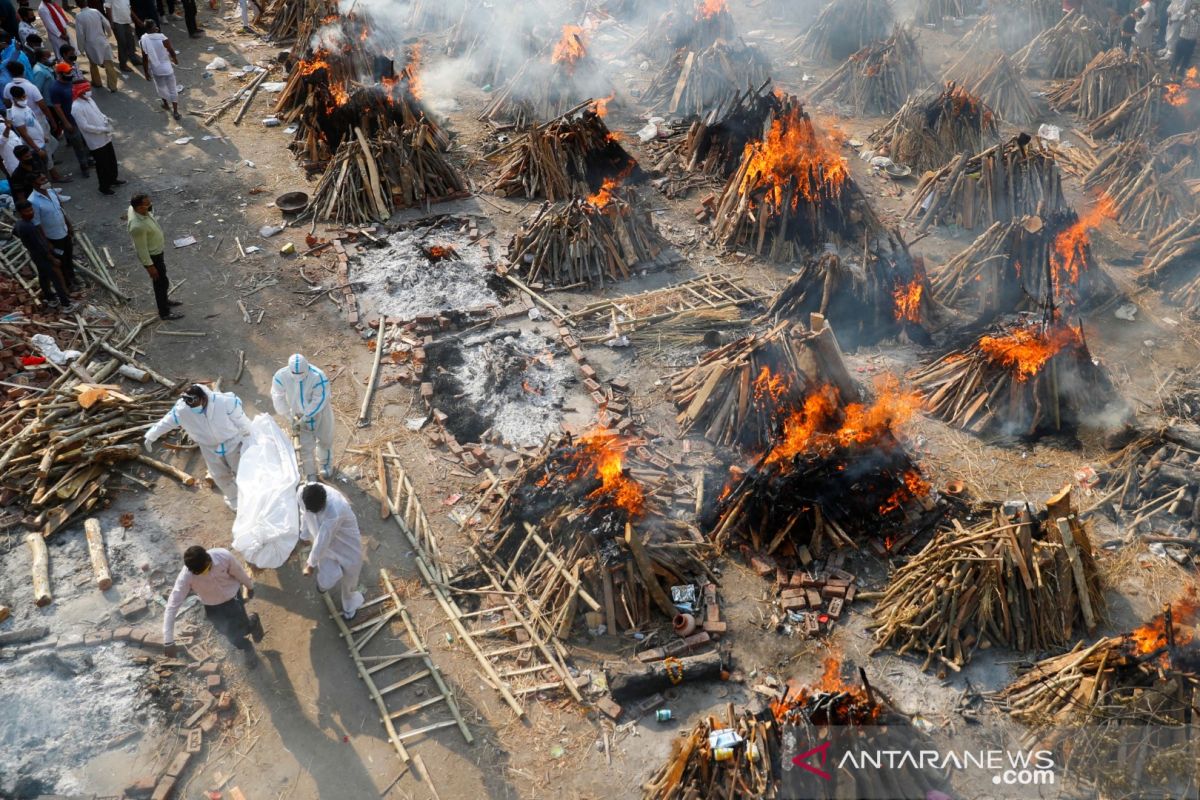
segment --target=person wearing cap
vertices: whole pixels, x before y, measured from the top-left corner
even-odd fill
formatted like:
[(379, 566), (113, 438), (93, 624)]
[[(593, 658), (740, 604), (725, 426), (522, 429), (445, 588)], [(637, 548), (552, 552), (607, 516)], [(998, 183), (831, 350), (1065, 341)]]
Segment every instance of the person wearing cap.
[(295, 354), (288, 359), (288, 364), (275, 373), (271, 389), (271, 397), (275, 411), (281, 417), (292, 420), (293, 424), (311, 433), (315, 439), (316, 457), (321, 474), (328, 478), (332, 473), (332, 451), (334, 422), (328, 378), (322, 370), (310, 364), (303, 355)]
[(38, 10), (38, 14), (48, 35), (52, 52), (60, 55), (62, 46), (72, 44), (70, 36), (70, 19), (62, 7), (60, 0), (42, 0)]
[(167, 273), (164, 255), (164, 234), (152, 212), (153, 207), (151, 198), (146, 194), (140, 193), (132, 196), (128, 216), (128, 230), (140, 262), (146, 270), (151, 279), (159, 315), (162, 320), (175, 320), (183, 318), (184, 314), (171, 310), (182, 303), (168, 299), (170, 285)]
[(119, 179), (119, 169), (112, 138), (113, 128), (112, 120), (99, 109), (92, 95), (91, 84), (86, 81), (73, 85), (74, 99), (71, 114), (85, 142), (95, 166), (100, 193), (106, 195), (115, 195), (114, 188), (126, 182)]
[(72, 113), (74, 101), (75, 70), (68, 62), (60, 62), (54, 66), (55, 81), (51, 86), (47, 96), (51, 113), (62, 129), (66, 141), (74, 151), (80, 167), (80, 174), (85, 178), (90, 177), (91, 157), (89, 150), (77, 126)]
[(103, 77), (110, 92), (117, 92), (119, 78), (109, 37), (112, 33), (111, 26), (102, 12), (103, 0), (88, 0), (88, 7), (78, 12), (75, 18), (77, 46), (87, 55), (92, 86), (99, 86), (102, 80), (101, 69), (105, 72)]
[(298, 491), (298, 499), (301, 515), (300, 539), (313, 542), (303, 570), (303, 575), (316, 575), (317, 587), (320, 592), (328, 592), (340, 585), (340, 600), (343, 617), (348, 620), (354, 617), (364, 602), (363, 594), (357, 588), (363, 560), (361, 535), (355, 514), (347, 498), (334, 487), (315, 482), (304, 484)]
[(171, 111), (175, 120), (180, 120), (181, 116), (178, 106), (178, 89), (173, 66), (178, 63), (177, 55), (169, 39), (159, 31), (158, 26), (153, 20), (146, 20), (147, 31), (140, 39), (143, 63), (143, 74), (148, 81), (152, 80), (164, 109)]
[(165, 655), (172, 659), (178, 654), (174, 632), (176, 617), (188, 595), (194, 592), (203, 604), (206, 618), (243, 656), (249, 668), (257, 664), (257, 656), (249, 640), (259, 642), (265, 636), (259, 614), (245, 612), (245, 602), (254, 596), (253, 580), (231, 552), (224, 548), (206, 549), (198, 544), (186, 548), (183, 556), (184, 566), (180, 571), (167, 601), (163, 621), (163, 638)]
[(232, 392), (216, 392), (200, 384), (192, 384), (164, 416), (146, 432), (144, 440), (145, 450), (152, 451), (155, 442), (165, 434), (181, 427), (198, 446), (207, 466), (210, 478), (223, 494), (226, 505), (235, 512), (237, 505), (237, 472), (243, 450), (249, 440), (250, 422), (246, 415), (240, 398)]

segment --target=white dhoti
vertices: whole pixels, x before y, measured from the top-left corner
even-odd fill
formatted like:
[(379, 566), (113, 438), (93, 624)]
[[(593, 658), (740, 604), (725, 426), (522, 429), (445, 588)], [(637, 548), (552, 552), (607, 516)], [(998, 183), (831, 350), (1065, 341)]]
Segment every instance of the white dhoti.
[(151, 75), (158, 95), (162, 99), (170, 103), (176, 103), (178, 99), (178, 89), (175, 75), (173, 73), (166, 75)]

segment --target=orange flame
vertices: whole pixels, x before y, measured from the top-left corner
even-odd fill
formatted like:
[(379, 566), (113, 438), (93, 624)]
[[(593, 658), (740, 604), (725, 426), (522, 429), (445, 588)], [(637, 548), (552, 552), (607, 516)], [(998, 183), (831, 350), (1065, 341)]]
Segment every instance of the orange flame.
[[(602, 119), (606, 117), (608, 112), (608, 105), (615, 97), (615, 89), (610, 95), (604, 98), (594, 100), (592, 106), (595, 113)], [(610, 139), (615, 139), (616, 137), (610, 133)]]
[(632, 172), (635, 163), (631, 161), (617, 176), (603, 179), (601, 188), (597, 192), (586, 199), (588, 204), (598, 209), (604, 208), (611, 202), (614, 191), (619, 188)]
[(1036, 375), (1048, 361), (1065, 348), (1082, 342), (1081, 333), (1070, 325), (1056, 324), (1048, 330), (1044, 330), (1035, 322), (1015, 329), (1006, 336), (982, 336), (977, 344), (981, 352), (994, 362), (1011, 370), (1017, 380), (1023, 382)]
[(1177, 107), (1189, 104), (1191, 90), (1200, 89), (1200, 80), (1198, 80), (1198, 71), (1196, 67), (1192, 67), (1187, 70), (1183, 82), (1164, 84), (1164, 101), (1169, 105)]
[(711, 19), (721, 13), (726, 11), (726, 0), (700, 0), (696, 13), (698, 19)]
[[(903, 477), (904, 487), (897, 489), (878, 509), (880, 515), (883, 516), (902, 509), (909, 501), (917, 497), (927, 496), (931, 490), (931, 485), (923, 479), (919, 472), (912, 470), (906, 470)], [(894, 542), (885, 540), (886, 549), (890, 551), (891, 547)]]
[[(570, 457), (576, 462), (576, 468), (564, 479), (569, 482), (584, 477), (598, 478), (601, 482), (600, 487), (588, 494), (587, 499), (593, 501), (596, 507), (612, 506), (625, 510), (631, 518), (642, 515), (645, 507), (645, 498), (641, 485), (624, 473), (623, 456), (631, 445), (630, 441), (619, 436), (616, 432), (606, 428), (598, 428), (578, 436), (576, 448)], [(540, 487), (551, 482), (548, 474), (537, 482)]]
[(921, 322), (920, 306), (923, 293), (923, 282), (918, 278), (909, 283), (897, 286), (893, 291), (895, 320), (902, 322), (906, 321), (918, 324)]
[[(1173, 634), (1176, 646), (1191, 644), (1195, 636), (1194, 626), (1198, 619), (1200, 608), (1200, 600), (1197, 596), (1196, 587), (1190, 587), (1185, 595), (1171, 604)], [(1164, 614), (1159, 614), (1151, 622), (1137, 628), (1125, 635), (1127, 639), (1133, 647), (1135, 655), (1146, 655), (1167, 645), (1166, 619)]]
[(1055, 296), (1066, 298), (1069, 294), (1068, 286), (1073, 286), (1078, 283), (1081, 272), (1087, 269), (1087, 249), (1090, 244), (1090, 231), (1098, 226), (1104, 219), (1114, 219), (1117, 214), (1116, 205), (1107, 194), (1102, 194), (1093, 208), (1056, 236), (1050, 258)]
[(579, 25), (564, 25), (562, 37), (555, 46), (552, 55), (552, 62), (558, 64), (566, 64), (569, 68), (586, 55), (587, 39), (585, 30)]
[(870, 724), (882, 716), (883, 708), (872, 700), (863, 686), (849, 684), (842, 680), (840, 655), (835, 652), (823, 659), (823, 674), (816, 686), (802, 686), (789, 681), (789, 688), (783, 697), (772, 701), (770, 707), (776, 720), (783, 722), (792, 711), (804, 711), (808, 705), (823, 695), (844, 693), (844, 697), (834, 706), (823, 705), (822, 719), (812, 719), (815, 724)]
[(790, 206), (795, 210), (802, 198), (812, 203), (839, 197), (848, 177), (848, 171), (843, 158), (825, 149), (811, 121), (797, 102), (792, 109), (774, 120), (766, 139), (747, 143), (742, 159), (748, 161), (740, 191), (744, 193), (764, 187), (768, 188), (767, 198), (778, 210), (784, 199), (784, 194), (790, 183), (795, 182), (796, 189)]
[(421, 65), (422, 51), (420, 43), (416, 43), (411, 47), (409, 55), (409, 60), (404, 70), (404, 75), (407, 79), (408, 83), (409, 91), (413, 98), (418, 101), (422, 100), (423, 91), (420, 78), (419, 69)]
[(768, 367), (764, 366), (755, 380), (753, 386), (753, 398), (755, 403), (764, 406), (769, 405), (773, 408), (777, 408), (785, 397), (790, 384), (784, 375), (774, 375)]

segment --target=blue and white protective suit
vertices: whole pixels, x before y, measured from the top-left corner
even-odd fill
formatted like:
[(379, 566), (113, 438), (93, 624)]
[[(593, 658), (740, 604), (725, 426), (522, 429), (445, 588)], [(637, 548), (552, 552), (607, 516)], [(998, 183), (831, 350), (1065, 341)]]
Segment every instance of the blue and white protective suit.
[(237, 499), (236, 476), (243, 448), (248, 443), (250, 424), (239, 397), (231, 392), (216, 393), (202, 386), (207, 397), (207, 407), (190, 408), (181, 398), (145, 435), (145, 441), (148, 446), (170, 431), (181, 427), (198, 446), (204, 458), (211, 478), (223, 494), (227, 505), (236, 511)]
[(299, 426), (313, 434), (316, 442), (316, 456), (318, 468), (326, 478), (332, 474), (332, 450), (334, 431), (334, 421), (329, 380), (322, 370), (310, 364), (303, 355), (295, 354), (289, 358), (288, 365), (276, 371), (272, 384), (271, 397), (275, 412), (286, 419), (296, 418)]

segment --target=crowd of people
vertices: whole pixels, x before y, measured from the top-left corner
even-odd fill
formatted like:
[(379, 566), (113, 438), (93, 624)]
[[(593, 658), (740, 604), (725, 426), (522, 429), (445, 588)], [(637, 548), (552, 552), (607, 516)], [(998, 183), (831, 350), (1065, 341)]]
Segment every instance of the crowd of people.
[[(1170, 74), (1177, 77), (1183, 76), (1191, 66), (1195, 54), (1197, 38), (1200, 33), (1200, 0), (1154, 0), (1146, 0), (1135, 6), (1130, 0), (1117, 3), (1116, 14), (1119, 18), (1119, 42), (1126, 54), (1141, 51), (1168, 63)], [(1068, 5), (1076, 0), (1064, 0), (1064, 10), (1068, 10)]]

